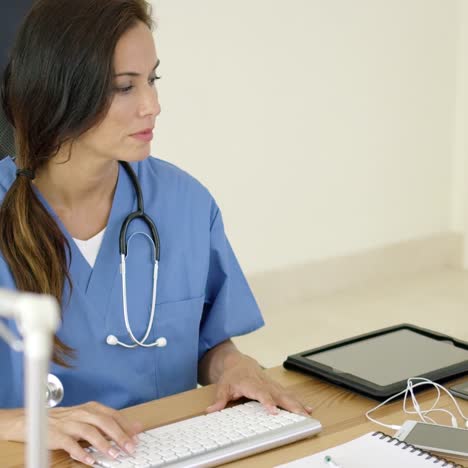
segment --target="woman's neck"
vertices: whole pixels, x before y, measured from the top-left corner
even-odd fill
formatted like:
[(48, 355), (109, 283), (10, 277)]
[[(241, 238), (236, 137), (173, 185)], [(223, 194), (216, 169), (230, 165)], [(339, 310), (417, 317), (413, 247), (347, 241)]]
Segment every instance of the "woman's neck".
[(79, 155), (74, 153), (69, 160), (58, 155), (37, 171), (34, 183), (38, 189), (53, 209), (72, 236), (79, 239), (88, 239), (103, 229), (107, 224), (117, 183), (119, 167), (118, 160), (106, 160), (96, 157), (92, 158)]
[(77, 205), (91, 203), (96, 200), (101, 200), (104, 198), (112, 198), (118, 175), (118, 161), (95, 161), (85, 160), (80, 161), (78, 157), (72, 158), (67, 162), (60, 162), (60, 160), (53, 159), (44, 167), (37, 171), (34, 183), (45, 198), (53, 205), (58, 205), (64, 207), (72, 208)]

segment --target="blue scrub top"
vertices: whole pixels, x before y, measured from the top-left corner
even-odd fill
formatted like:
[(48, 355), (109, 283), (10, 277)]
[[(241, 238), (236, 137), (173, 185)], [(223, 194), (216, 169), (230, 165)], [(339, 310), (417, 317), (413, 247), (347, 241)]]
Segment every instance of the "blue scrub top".
[[(75, 405), (94, 400), (114, 408), (122, 408), (191, 389), (196, 387), (198, 360), (211, 348), (231, 337), (251, 332), (263, 325), (262, 316), (225, 234), (220, 210), (206, 188), (188, 174), (171, 164), (149, 156), (145, 161), (131, 164), (141, 184), (146, 212), (154, 221), (159, 231), (161, 247), (155, 319), (148, 343), (162, 336), (167, 338), (167, 347), (127, 349), (106, 344), (106, 337), (111, 333), (124, 343), (131, 343), (124, 323), (119, 248), (119, 232), (125, 217), (136, 208), (136, 194), (130, 179), (121, 165), (109, 220), (94, 268), (90, 267), (70, 235), (42, 196), (37, 192), (46, 209), (54, 216), (71, 246), (70, 273), (73, 284), (71, 295), (66, 281), (62, 300), (63, 321), (57, 335), (65, 343), (76, 350), (76, 358), (69, 370), (52, 363), (51, 370), (63, 382), (65, 393), (62, 406)], [(150, 232), (141, 220), (131, 222), (127, 235), (129, 241), (127, 261), (127, 295), (129, 319), (134, 334), (139, 340), (143, 337), (149, 320), (152, 288), (153, 252), (151, 244), (145, 234)], [(23, 407), (23, 355), (12, 350), (0, 338), (0, 408)], [(16, 167), (11, 157), (0, 161), (0, 201), (14, 180)], [(8, 266), (0, 255), (0, 288), (16, 289)], [(17, 333), (16, 324), (6, 320), (7, 325)]]

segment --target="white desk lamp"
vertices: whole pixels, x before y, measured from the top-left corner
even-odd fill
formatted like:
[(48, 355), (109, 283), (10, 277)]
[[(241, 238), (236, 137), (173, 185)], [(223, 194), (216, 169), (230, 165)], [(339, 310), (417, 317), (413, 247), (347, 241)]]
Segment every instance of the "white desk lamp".
[(47, 374), (52, 352), (52, 343), (53, 337), (60, 323), (58, 302), (51, 296), (0, 290), (0, 316), (15, 319), (19, 330), (23, 337), (23, 343), (19, 342), (0, 322), (0, 333), (13, 348), (17, 350), (24, 349), (26, 424), (27, 428), (26, 439), (26, 467), (31, 468), (47, 468), (49, 465), (47, 445), (47, 412), (43, 389), (47, 389)]

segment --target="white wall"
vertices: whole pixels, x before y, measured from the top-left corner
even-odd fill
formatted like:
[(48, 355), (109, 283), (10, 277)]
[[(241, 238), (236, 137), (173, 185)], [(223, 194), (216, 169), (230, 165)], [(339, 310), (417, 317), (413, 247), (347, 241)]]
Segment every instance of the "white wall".
[(210, 189), (222, 208), (229, 237), (247, 274), (339, 255), (450, 230), (461, 226), (460, 209), (453, 206), (457, 193), (453, 160), (460, 159), (460, 144), (455, 137), (455, 99), (457, 44), (457, 0), (154, 0), (158, 25), (155, 37), (161, 62), (159, 87), (162, 109), (153, 153), (190, 171)]
[[(467, 188), (468, 174), (468, 58), (468, 2), (465, 0), (458, 0), (458, 31), (457, 54), (456, 97), (456, 124), (454, 134), (454, 163), (452, 167), (453, 174), (452, 195), (452, 225), (453, 229), (464, 233), (464, 245), (468, 246), (468, 192)], [(468, 267), (468, 249), (465, 248), (463, 263), (466, 269)]]

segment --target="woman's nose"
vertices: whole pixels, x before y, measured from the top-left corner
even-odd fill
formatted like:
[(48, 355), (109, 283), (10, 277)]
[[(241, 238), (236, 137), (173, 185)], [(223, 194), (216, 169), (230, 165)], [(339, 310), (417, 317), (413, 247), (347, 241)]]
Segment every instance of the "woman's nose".
[(158, 94), (156, 89), (152, 87), (148, 87), (143, 94), (142, 92), (140, 107), (140, 116), (144, 117), (150, 115), (155, 117), (159, 115), (161, 111), (161, 106), (160, 106)]

